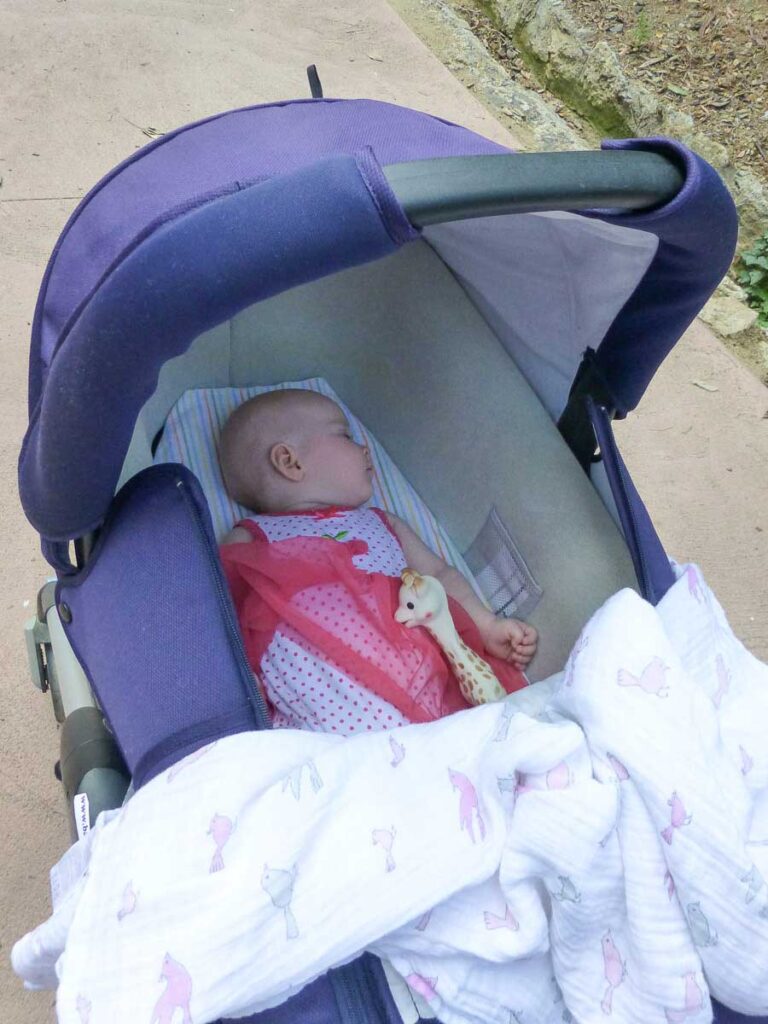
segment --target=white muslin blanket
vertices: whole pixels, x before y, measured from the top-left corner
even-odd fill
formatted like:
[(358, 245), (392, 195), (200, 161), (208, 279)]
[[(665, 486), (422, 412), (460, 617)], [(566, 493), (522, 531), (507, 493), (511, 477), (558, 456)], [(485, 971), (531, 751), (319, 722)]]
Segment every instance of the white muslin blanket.
[(628, 590), (615, 595), (590, 619), (561, 674), (505, 701), (461, 712), (438, 722), (346, 738), (288, 730), (240, 734), (205, 747), (145, 785), (121, 811), (103, 815), (83, 844), (87, 870), (59, 902), (51, 918), (15, 945), (12, 965), (31, 987), (58, 985), (57, 1008), (60, 1024), (200, 1024), (276, 1006), (324, 971), (368, 949), (388, 959), (445, 1024), (560, 1024), (568, 1021), (622, 1024), (711, 1021), (710, 995), (743, 1013), (768, 1013), (768, 669), (735, 639), (718, 604), (695, 568), (689, 565), (656, 609)]

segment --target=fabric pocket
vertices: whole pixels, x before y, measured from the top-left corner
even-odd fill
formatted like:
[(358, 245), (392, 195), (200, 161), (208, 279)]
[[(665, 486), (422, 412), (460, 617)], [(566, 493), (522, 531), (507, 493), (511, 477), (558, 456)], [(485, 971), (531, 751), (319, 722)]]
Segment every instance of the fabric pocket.
[(494, 614), (508, 617), (529, 615), (538, 604), (543, 594), (513, 538), (510, 530), (500, 517), (496, 508), (492, 507), (488, 517), (474, 540), (463, 556), (479, 587)]

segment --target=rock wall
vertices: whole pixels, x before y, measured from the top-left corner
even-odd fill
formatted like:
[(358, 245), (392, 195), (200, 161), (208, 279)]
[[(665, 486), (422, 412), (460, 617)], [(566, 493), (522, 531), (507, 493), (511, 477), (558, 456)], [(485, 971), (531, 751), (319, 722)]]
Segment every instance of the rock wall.
[(633, 136), (668, 135), (679, 139), (701, 155), (717, 169), (730, 189), (740, 214), (740, 249), (750, 246), (768, 227), (768, 191), (751, 172), (735, 167), (726, 148), (696, 129), (692, 118), (672, 107), (644, 85), (629, 78), (622, 68), (616, 54), (605, 41), (594, 42), (594, 32), (581, 26), (559, 0), (484, 0), (483, 6), (514, 42), (548, 90), (583, 115), (605, 136)]
[[(696, 130), (691, 118), (661, 101), (651, 90), (627, 78), (614, 51), (604, 42), (594, 42), (594, 31), (580, 27), (559, 0), (389, 0), (392, 6), (467, 88), (511, 131), (524, 150), (571, 150), (596, 149), (602, 137), (664, 135), (679, 138), (711, 163), (723, 177), (735, 199), (741, 221), (740, 248), (746, 247), (768, 226), (768, 198), (762, 184), (750, 173), (734, 168), (726, 148)], [(759, 376), (768, 383), (768, 334), (754, 325), (758, 314), (746, 304), (746, 296), (738, 284), (726, 277), (700, 315)], [(485, 14), (509, 37), (550, 97), (525, 86), (494, 58), (459, 12), (470, 3)], [(563, 106), (578, 112), (578, 129), (558, 115), (553, 97), (559, 97)]]

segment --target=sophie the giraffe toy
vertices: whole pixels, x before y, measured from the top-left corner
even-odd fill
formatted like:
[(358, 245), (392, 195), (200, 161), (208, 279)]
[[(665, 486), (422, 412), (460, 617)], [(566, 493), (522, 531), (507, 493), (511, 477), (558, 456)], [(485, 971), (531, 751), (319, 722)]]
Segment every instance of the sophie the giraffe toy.
[(461, 692), (469, 703), (475, 705), (504, 699), (507, 695), (489, 665), (461, 640), (453, 622), (445, 589), (437, 579), (406, 568), (401, 574), (402, 584), (399, 593), (399, 606), (395, 613), (395, 620), (408, 627), (424, 626), (433, 636), (445, 653), (458, 680)]

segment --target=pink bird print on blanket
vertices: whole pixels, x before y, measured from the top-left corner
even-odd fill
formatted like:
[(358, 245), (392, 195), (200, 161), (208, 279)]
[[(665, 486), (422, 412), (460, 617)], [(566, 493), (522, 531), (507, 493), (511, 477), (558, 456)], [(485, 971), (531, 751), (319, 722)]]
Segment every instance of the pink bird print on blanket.
[(626, 965), (614, 943), (611, 932), (609, 929), (601, 940), (604, 968), (604, 977), (609, 985), (601, 1002), (601, 1009), (606, 1014), (612, 1014), (612, 1000), (614, 991), (624, 980), (626, 976)]
[(673, 791), (671, 798), (666, 802), (671, 809), (671, 821), (669, 826), (662, 830), (660, 834), (667, 844), (671, 846), (675, 830), (685, 825), (689, 824), (692, 818), (691, 814), (686, 814), (686, 810), (676, 791)]
[(501, 917), (489, 911), (484, 912), (485, 927), (489, 930), (494, 930), (504, 928), (514, 931), (519, 931), (520, 925), (508, 905), (505, 905), (505, 915)]
[(373, 845), (378, 845), (385, 851), (386, 857), (386, 871), (390, 872), (394, 870), (396, 866), (392, 853), (392, 848), (396, 834), (394, 825), (391, 830), (381, 829), (374, 829), (372, 833)]
[(715, 707), (719, 709), (723, 697), (729, 690), (731, 681), (730, 674), (726, 666), (722, 655), (718, 654), (716, 658), (716, 671), (718, 682), (718, 688), (712, 699)]
[[(542, 785), (540, 781), (541, 776), (534, 776), (524, 773), (520, 773), (514, 786), (514, 792), (516, 796), (545, 788), (551, 790), (558, 790), (567, 788), (573, 783), (571, 768), (563, 760), (545, 774)], [(502, 792), (506, 791), (504, 784), (507, 780), (498, 779), (499, 787)], [(530, 783), (535, 780), (533, 784)]]
[(124, 917), (134, 912), (138, 895), (134, 890), (130, 881), (126, 886), (123, 892), (121, 906), (117, 913), (117, 920), (122, 921)]
[(639, 678), (623, 668), (619, 670), (617, 678), (618, 685), (624, 687), (640, 687), (644, 692), (664, 698), (668, 696), (669, 686), (665, 678), (665, 674), (668, 668), (659, 657), (655, 657), (643, 670)]
[(688, 566), (685, 571), (685, 575), (687, 583), (689, 595), (693, 597), (698, 603), (702, 603), (704, 599), (703, 592), (701, 588), (700, 581), (698, 574), (692, 566)]
[(160, 976), (160, 980), (166, 982), (166, 989), (157, 1001), (149, 1024), (176, 1024), (176, 1010), (180, 1009), (182, 1013), (180, 1024), (193, 1024), (190, 1007), (192, 980), (187, 970), (178, 962), (166, 953), (163, 962)]
[(697, 983), (695, 972), (685, 974), (683, 978), (685, 987), (684, 1002), (682, 1009), (665, 1008), (665, 1014), (668, 1024), (682, 1024), (688, 1016), (696, 1014), (704, 1007), (704, 996)]
[(433, 1000), (437, 997), (436, 986), (439, 978), (428, 978), (416, 973), (410, 973), (405, 979), (408, 985), (416, 992), (428, 1001)]
[(568, 788), (572, 782), (572, 773), (567, 763), (563, 761), (550, 770), (546, 774), (546, 788), (552, 790), (556, 790)]
[(389, 736), (389, 744), (393, 754), (393, 758), (390, 763), (392, 767), (396, 767), (401, 763), (405, 756), (405, 747), (393, 736)]
[(453, 788), (459, 790), (460, 794), (459, 813), (460, 827), (462, 831), (467, 830), (474, 845), (475, 839), (473, 825), (473, 815), (476, 815), (481, 840), (485, 839), (485, 825), (479, 807), (477, 793), (475, 788), (467, 777), (459, 772), (449, 769), (449, 777)]
[(630, 778), (629, 773), (623, 763), (610, 753), (607, 753), (607, 758), (620, 782), (628, 780)]
[(215, 814), (211, 821), (207, 834), (212, 836), (216, 848), (209, 869), (209, 873), (214, 873), (222, 870), (225, 866), (222, 852), (224, 847), (234, 830), (234, 825), (230, 818), (217, 814)]

